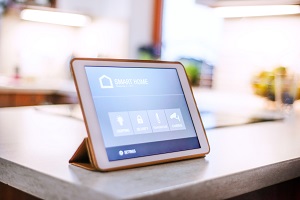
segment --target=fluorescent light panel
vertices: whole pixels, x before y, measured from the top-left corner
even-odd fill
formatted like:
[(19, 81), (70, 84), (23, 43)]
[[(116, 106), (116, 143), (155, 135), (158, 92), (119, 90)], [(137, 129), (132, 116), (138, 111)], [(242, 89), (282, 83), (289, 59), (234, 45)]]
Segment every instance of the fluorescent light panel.
[(214, 8), (217, 14), (224, 18), (230, 18), (245, 17), (266, 16), (284, 15), (299, 14), (300, 12), (300, 6), (298, 5), (270, 5), (266, 6), (240, 6), (222, 7)]
[(41, 10), (29, 9), (25, 9), (21, 11), (20, 16), (21, 19), (25, 20), (38, 22), (55, 24), (62, 25), (79, 27), (84, 26), (89, 22), (90, 22), (90, 18), (87, 16), (79, 14), (71, 13), (59, 12), (55, 11)]

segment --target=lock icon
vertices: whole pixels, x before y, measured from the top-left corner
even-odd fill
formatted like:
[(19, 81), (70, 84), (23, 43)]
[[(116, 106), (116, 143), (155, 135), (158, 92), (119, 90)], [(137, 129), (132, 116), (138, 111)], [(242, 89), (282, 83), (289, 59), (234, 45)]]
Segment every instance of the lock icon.
[(143, 120), (141, 116), (139, 115), (137, 115), (137, 123), (139, 124), (143, 124)]

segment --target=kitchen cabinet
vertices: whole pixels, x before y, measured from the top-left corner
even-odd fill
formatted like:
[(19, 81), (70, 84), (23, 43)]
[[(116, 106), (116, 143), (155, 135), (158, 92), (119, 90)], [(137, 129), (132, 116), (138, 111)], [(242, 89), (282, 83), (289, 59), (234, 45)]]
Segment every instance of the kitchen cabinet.
[(0, 182), (0, 189), (1, 193), (0, 195), (0, 199), (10, 199), (27, 200), (39, 200), (39, 198), (37, 198), (31, 195), (21, 191), (6, 184), (4, 184)]
[(21, 92), (13, 93), (1, 93), (0, 91), (0, 107), (7, 107), (28, 106), (38, 105), (53, 104), (67, 104), (78, 103), (77, 96), (72, 94), (63, 94), (53, 93), (47, 94), (49, 93), (19, 93)]
[(91, 16), (105, 18), (118, 19), (125, 20), (123, 19), (128, 19), (131, 15), (131, 8), (132, 2), (129, 0), (121, 0), (123, 1), (115, 0), (71, 0), (73, 1), (67, 0), (61, 0), (56, 2), (56, 8), (60, 10), (65, 10), (87, 14)]
[(39, 0), (13, 0), (10, 4), (10, 5), (15, 6), (35, 6), (50, 7), (54, 7), (52, 8), (56, 7), (56, 0), (41, 0), (43, 1)]
[(9, 107), (26, 106), (30, 106), (50, 104), (71, 104), (78, 103), (77, 95), (73, 81), (68, 80), (60, 81), (42, 81), (28, 82), (20, 80), (14, 82), (13, 80), (0, 77), (0, 107)]
[(47, 102), (47, 96), (42, 94), (14, 94), (16, 95), (12, 96), (14, 101), (14, 105), (12, 106), (23, 106), (36, 105), (43, 104)]

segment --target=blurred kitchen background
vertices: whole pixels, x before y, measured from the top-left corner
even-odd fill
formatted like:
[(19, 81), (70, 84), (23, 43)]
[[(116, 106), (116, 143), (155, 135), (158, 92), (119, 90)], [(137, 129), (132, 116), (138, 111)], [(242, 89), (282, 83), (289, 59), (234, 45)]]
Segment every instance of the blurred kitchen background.
[[(74, 57), (88, 57), (173, 60), (179, 60), (186, 66), (197, 67), (200, 78), (195, 83), (195, 87), (204, 88), (209, 90), (227, 92), (239, 94), (253, 94), (252, 81), (254, 75), (263, 70), (271, 70), (279, 66), (284, 66), (294, 71), (300, 72), (300, 1), (292, 0), (237, 0), (233, 1), (223, 0), (120, 0), (0, 0), (0, 106), (11, 106), (53, 103), (76, 103), (76, 96), (69, 68), (69, 61)], [(70, 13), (83, 14), (78, 19), (68, 21), (69, 15), (47, 16), (34, 11), (52, 11), (62, 14)], [(270, 10), (262, 10), (261, 5), (271, 5)], [(250, 6), (246, 11), (238, 6)], [(51, 23), (42, 21), (50, 18)], [(283, 3), (286, 7), (277, 7)]]

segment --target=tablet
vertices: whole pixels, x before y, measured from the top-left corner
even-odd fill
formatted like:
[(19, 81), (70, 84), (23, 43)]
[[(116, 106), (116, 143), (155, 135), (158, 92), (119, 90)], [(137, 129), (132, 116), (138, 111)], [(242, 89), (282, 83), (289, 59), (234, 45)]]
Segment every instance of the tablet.
[(76, 58), (71, 61), (71, 68), (74, 78), (88, 134), (89, 144), (93, 162), (98, 170), (107, 171), (185, 159), (205, 156), (209, 151), (209, 145), (206, 135), (183, 65), (178, 62), (148, 61), (133, 60), (99, 59)]

